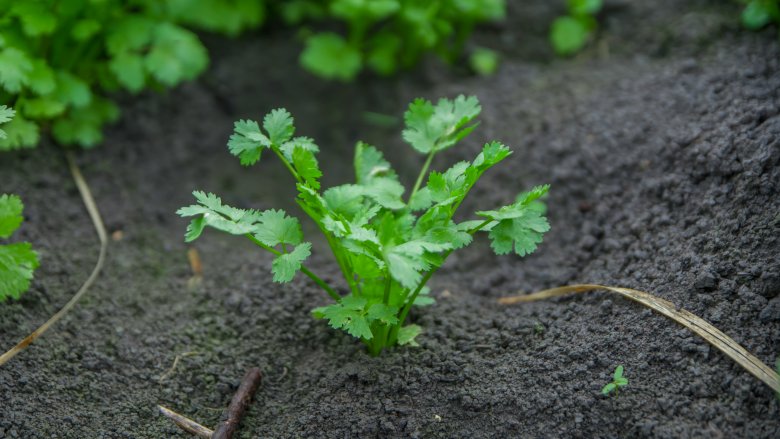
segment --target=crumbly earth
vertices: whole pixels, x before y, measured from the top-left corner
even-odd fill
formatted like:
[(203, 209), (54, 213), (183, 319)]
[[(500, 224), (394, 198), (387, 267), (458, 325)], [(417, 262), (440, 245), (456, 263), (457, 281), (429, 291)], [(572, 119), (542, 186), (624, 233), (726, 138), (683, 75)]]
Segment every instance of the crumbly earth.
[[(773, 438), (780, 433), (780, 405), (770, 389), (689, 331), (633, 303), (603, 292), (518, 306), (498, 306), (496, 297), (572, 283), (595, 282), (651, 291), (712, 322), (769, 365), (780, 353), (780, 57), (776, 29), (753, 34), (739, 29), (735, 2), (608, 1), (597, 42), (573, 60), (552, 60), (545, 45), (546, 24), (561, 10), (543, 3), (510, 7), (511, 19), (505, 25), (481, 29), (475, 41), (506, 53), (497, 75), (482, 79), (428, 60), (419, 71), (388, 80), (366, 76), (348, 86), (316, 80), (295, 66), (300, 43), (284, 30), (229, 41), (209, 36), (214, 62), (203, 79), (167, 93), (124, 98), (124, 118), (107, 133), (105, 146), (77, 154), (113, 239), (100, 280), (76, 309), (40, 340), (0, 370), (0, 438), (186, 438), (154, 409), (159, 403), (214, 426), (248, 366), (261, 366), (266, 378), (242, 424), (239, 437), (408, 438), (595, 437), (732, 437)], [(272, 160), (244, 170), (224, 147), (232, 122), (240, 117), (260, 118), (268, 109), (285, 106), (295, 115), (299, 133), (317, 138), (327, 186), (351, 180), (351, 148), (359, 138), (381, 146), (409, 183), (422, 160), (400, 141), (400, 126), (372, 126), (363, 115), (368, 111), (399, 116), (412, 97), (454, 96), (459, 93), (476, 94), (483, 103), (482, 125), (463, 146), (436, 159), (438, 169), (475, 155), (483, 141), (497, 138), (512, 146), (516, 154), (487, 175), (463, 207), (463, 212), (504, 204), (529, 186), (550, 182), (549, 215), (553, 228), (536, 254), (524, 259), (494, 256), (483, 239), (452, 257), (431, 284), (438, 304), (412, 313), (412, 320), (426, 328), (418, 348), (402, 348), (371, 359), (357, 342), (307, 314), (328, 298), (302, 276), (286, 286), (271, 283), (270, 257), (237, 238), (209, 232), (195, 244), (205, 265), (202, 284), (193, 287), (182, 236), (186, 222), (173, 214), (195, 188), (218, 192), (231, 204), (258, 208), (283, 207), (296, 214), (291, 181)], [(64, 304), (89, 273), (97, 255), (96, 238), (60, 151), (46, 144), (39, 150), (0, 155), (0, 188), (24, 197), (27, 220), (17, 238), (33, 241), (43, 260), (31, 291), (19, 301), (0, 305), (0, 340), (6, 349)], [(311, 269), (341, 287), (335, 265), (308, 223), (304, 229), (316, 244)], [(623, 365), (631, 384), (616, 398), (599, 394), (618, 363)]]

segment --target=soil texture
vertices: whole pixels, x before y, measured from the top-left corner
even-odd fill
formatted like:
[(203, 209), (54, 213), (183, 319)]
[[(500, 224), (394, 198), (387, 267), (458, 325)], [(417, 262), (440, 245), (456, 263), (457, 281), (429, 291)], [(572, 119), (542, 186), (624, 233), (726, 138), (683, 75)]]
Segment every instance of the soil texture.
[[(607, 0), (598, 37), (589, 49), (571, 60), (552, 59), (546, 43), (546, 24), (561, 12), (560, 5), (511, 3), (508, 23), (478, 30), (475, 42), (505, 53), (497, 75), (483, 79), (428, 59), (419, 70), (388, 80), (367, 75), (349, 86), (317, 80), (296, 66), (300, 45), (292, 32), (279, 30), (232, 40), (206, 36), (213, 57), (210, 71), (198, 81), (165, 93), (123, 98), (123, 120), (108, 131), (104, 146), (77, 155), (112, 236), (106, 267), (95, 286), (70, 315), (0, 371), (0, 438), (164, 438), (187, 437), (155, 411), (161, 403), (210, 426), (216, 425), (246, 369), (259, 365), (265, 379), (242, 423), (239, 438), (291, 438), (502, 438), (507, 437), (776, 438), (780, 433), (780, 403), (770, 389), (687, 330), (635, 304), (603, 292), (512, 307), (497, 305), (496, 297), (572, 283), (600, 283), (640, 289), (656, 294), (710, 321), (769, 365), (780, 353), (780, 57), (776, 29), (755, 33), (740, 30), (735, 2), (687, 1), (632, 2)], [(487, 174), (461, 209), (462, 213), (506, 204), (520, 191), (545, 182), (553, 185), (547, 202), (552, 228), (538, 252), (527, 258), (493, 256), (484, 238), (454, 255), (431, 282), (436, 305), (412, 312), (412, 321), (425, 327), (418, 348), (401, 348), (372, 359), (354, 339), (310, 318), (309, 309), (327, 303), (327, 296), (302, 276), (285, 285), (271, 283), (270, 257), (243, 240), (209, 231), (195, 244), (204, 264), (203, 282), (193, 287), (183, 237), (186, 222), (173, 213), (190, 202), (192, 189), (213, 191), (235, 206), (260, 208), (281, 207), (297, 215), (293, 185), (284, 169), (271, 161), (244, 170), (224, 147), (234, 119), (259, 118), (273, 107), (287, 107), (296, 118), (297, 133), (317, 139), (325, 186), (351, 181), (351, 150), (359, 138), (381, 147), (409, 184), (424, 160), (401, 142), (399, 126), (372, 126), (364, 116), (367, 111), (399, 116), (412, 97), (452, 97), (460, 93), (477, 95), (483, 104), (482, 124), (462, 146), (436, 158), (437, 170), (476, 155), (485, 140), (499, 139), (512, 147), (515, 155)], [(37, 150), (0, 155), (0, 189), (23, 196), (27, 219), (17, 238), (32, 241), (43, 257), (33, 287), (20, 301), (0, 305), (0, 342), (7, 349), (63, 305), (89, 274), (98, 252), (97, 239), (60, 151), (48, 143)], [(336, 266), (309, 222), (303, 230), (315, 244), (311, 270), (343, 289)], [(600, 390), (620, 363), (631, 383), (618, 397), (602, 397)], [(177, 355), (182, 356), (175, 370), (166, 376)]]

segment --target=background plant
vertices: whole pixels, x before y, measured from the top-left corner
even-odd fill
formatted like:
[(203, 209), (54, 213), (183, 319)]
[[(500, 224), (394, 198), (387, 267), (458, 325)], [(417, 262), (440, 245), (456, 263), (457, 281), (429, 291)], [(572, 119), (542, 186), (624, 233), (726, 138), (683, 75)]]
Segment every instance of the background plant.
[(102, 125), (119, 117), (118, 108), (106, 95), (121, 89), (136, 94), (147, 88), (163, 89), (197, 77), (207, 66), (208, 58), (205, 48), (194, 33), (183, 27), (182, 22), (197, 28), (233, 34), (260, 24), (264, 16), (263, 2), (259, 0), (171, 0), (163, 2), (152, 0), (0, 0), (0, 102), (10, 103), (17, 111), (17, 118), (7, 126), (8, 137), (0, 142), (0, 150), (33, 147), (38, 143), (42, 129), (50, 129), (55, 140), (62, 145), (94, 146), (102, 140)]
[(256, 121), (238, 121), (228, 144), (230, 152), (238, 157), (243, 165), (254, 165), (264, 152), (274, 155), (292, 175), (298, 192), (297, 203), (324, 235), (342, 272), (349, 292), (344, 297), (303, 265), (311, 252), (311, 244), (304, 241), (299, 221), (282, 210), (261, 211), (240, 209), (225, 205), (218, 196), (195, 191), (194, 195), (198, 203), (178, 210), (179, 215), (193, 218), (185, 234), (188, 242), (198, 238), (206, 226), (245, 237), (274, 255), (272, 269), (274, 282), (289, 282), (300, 270), (329, 294), (335, 303), (313, 310), (315, 317), (327, 319), (331, 327), (343, 330), (362, 340), (375, 356), (388, 346), (411, 344), (422, 329), (416, 325), (404, 325), (411, 307), (433, 303), (426, 284), (454, 250), (467, 246), (477, 232), (487, 232), (493, 249), (498, 254), (514, 253), (524, 256), (534, 251), (549, 227), (538, 199), (548, 192), (548, 186), (540, 186), (519, 195), (515, 202), (495, 210), (475, 212), (479, 219), (455, 222), (456, 211), (483, 173), (509, 156), (512, 151), (497, 141), (487, 143), (472, 162), (460, 162), (443, 172), (429, 171), (434, 156), (458, 143), (476, 127), (475, 120), (481, 109), (476, 98), (460, 96), (454, 100), (441, 99), (436, 105), (424, 99), (416, 99), (405, 114), (404, 140), (426, 158), (409, 196), (404, 200), (405, 189), (397, 175), (378, 149), (361, 142), (357, 144), (354, 160), (355, 182), (322, 190), (319, 180), (322, 175), (316, 157), (319, 148), (307, 137), (294, 137), (293, 119), (285, 109), (277, 109), (265, 116), (262, 130)]
[(567, 14), (556, 19), (551, 26), (549, 38), (552, 45), (556, 53), (563, 56), (571, 55), (580, 51), (587, 43), (591, 38), (598, 26), (595, 16), (601, 9), (603, 5), (603, 0), (567, 0)]
[(505, 0), (332, 0), (322, 1), (300, 0), (289, 2), (283, 6), (283, 14), (291, 22), (328, 19), (343, 23), (346, 28), (345, 36), (334, 32), (318, 32), (307, 38), (306, 45), (300, 59), (304, 68), (322, 77), (349, 81), (365, 68), (382, 75), (389, 75), (414, 65), (425, 52), (434, 52), (448, 62), (454, 62), (461, 53), (465, 42), (476, 24), (505, 18)]

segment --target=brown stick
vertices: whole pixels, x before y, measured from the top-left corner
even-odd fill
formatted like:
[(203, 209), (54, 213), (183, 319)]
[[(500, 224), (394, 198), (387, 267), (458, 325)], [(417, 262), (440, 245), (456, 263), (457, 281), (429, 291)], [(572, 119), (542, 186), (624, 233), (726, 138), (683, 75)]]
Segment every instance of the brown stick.
[(218, 425), (211, 439), (231, 439), (250, 401), (261, 383), (262, 375), (259, 368), (251, 368), (246, 373), (237, 391), (234, 395), (228, 407), (226, 419)]
[(214, 431), (203, 426), (194, 421), (179, 414), (165, 407), (158, 405), (158, 408), (161, 413), (168, 418), (183, 430), (200, 438), (205, 439), (211, 439), (214, 434)]

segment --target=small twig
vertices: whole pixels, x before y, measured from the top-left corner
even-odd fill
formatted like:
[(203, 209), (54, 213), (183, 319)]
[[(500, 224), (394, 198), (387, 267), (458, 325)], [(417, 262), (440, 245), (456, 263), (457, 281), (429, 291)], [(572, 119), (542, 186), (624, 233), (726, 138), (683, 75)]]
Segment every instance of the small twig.
[(261, 383), (262, 375), (259, 368), (251, 368), (245, 375), (237, 391), (234, 395), (227, 409), (227, 416), (225, 420), (219, 424), (211, 439), (231, 439), (250, 401)]
[(211, 439), (214, 434), (214, 431), (208, 428), (203, 426), (196, 422), (165, 407), (158, 405), (159, 412), (168, 418), (183, 430), (198, 437), (205, 439)]
[(175, 356), (174, 361), (171, 367), (158, 379), (158, 383), (162, 383), (166, 379), (173, 374), (181, 358), (197, 355), (200, 353), (196, 351), (189, 351), (191, 352), (186, 352)]
[(71, 153), (66, 151), (66, 156), (70, 170), (91, 219), (100, 241), (100, 248), (97, 262), (89, 276), (76, 293), (61, 309), (38, 328), (27, 336), (15, 346), (0, 356), (0, 366), (5, 364), (39, 337), (61, 318), (71, 310), (95, 281), (103, 266), (107, 247), (107, 234), (99, 212), (90, 190)]

